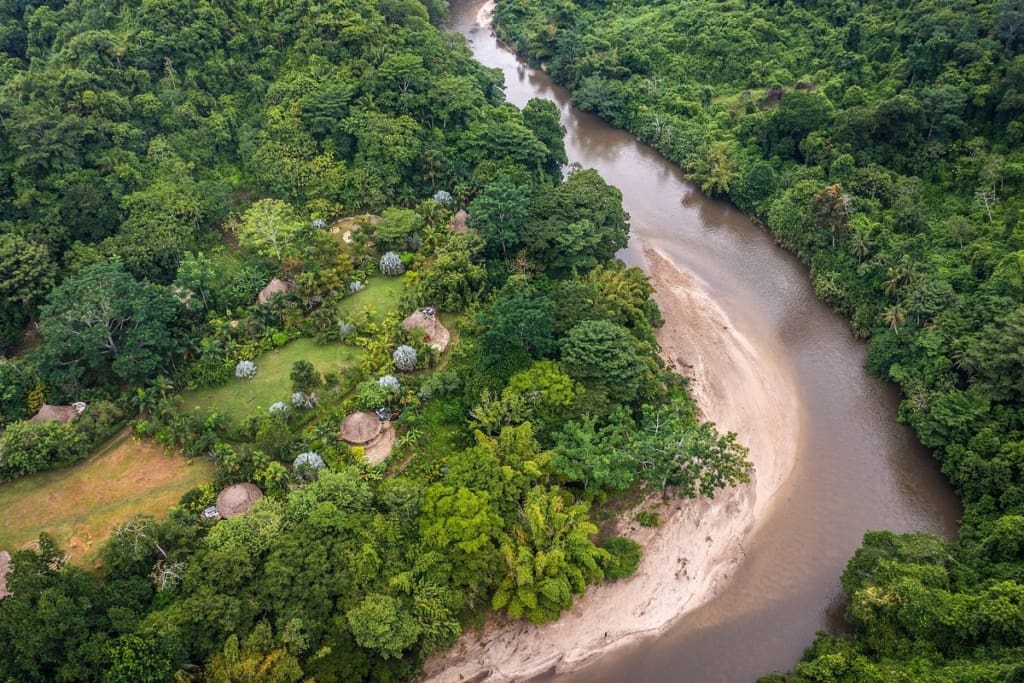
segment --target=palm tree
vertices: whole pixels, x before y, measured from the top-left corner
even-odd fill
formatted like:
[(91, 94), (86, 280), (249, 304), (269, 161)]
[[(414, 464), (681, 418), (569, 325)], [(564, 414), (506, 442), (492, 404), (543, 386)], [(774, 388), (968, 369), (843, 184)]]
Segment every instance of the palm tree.
[(850, 245), (850, 251), (861, 261), (869, 255), (871, 250), (874, 245), (866, 233), (860, 230), (856, 230), (851, 234)]
[(905, 259), (887, 269), (887, 279), (883, 284), (883, 288), (886, 294), (891, 296), (895, 295), (898, 301), (898, 294), (903, 285), (908, 284), (913, 278), (913, 266)]
[(907, 314), (906, 310), (902, 305), (898, 303), (888, 307), (883, 311), (882, 318), (887, 325), (891, 326), (894, 332), (898, 334), (899, 328), (905, 324)]

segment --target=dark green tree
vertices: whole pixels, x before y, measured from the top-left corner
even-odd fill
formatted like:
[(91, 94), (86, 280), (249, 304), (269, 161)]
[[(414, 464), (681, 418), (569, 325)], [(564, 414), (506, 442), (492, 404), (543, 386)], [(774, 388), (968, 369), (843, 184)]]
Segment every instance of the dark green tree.
[(625, 328), (606, 320), (583, 321), (567, 333), (562, 343), (561, 356), (562, 365), (571, 376), (588, 386), (602, 388), (628, 402), (636, 398), (644, 381), (648, 366), (636, 350), (636, 341)]
[(166, 365), (177, 346), (177, 333), (172, 324), (180, 305), (164, 288), (139, 282), (126, 272), (117, 260), (92, 265), (66, 280), (51, 293), (41, 311), (39, 326), (43, 339), (37, 356), (40, 367), (52, 384), (73, 390), (80, 386), (92, 386), (112, 380), (138, 385)]

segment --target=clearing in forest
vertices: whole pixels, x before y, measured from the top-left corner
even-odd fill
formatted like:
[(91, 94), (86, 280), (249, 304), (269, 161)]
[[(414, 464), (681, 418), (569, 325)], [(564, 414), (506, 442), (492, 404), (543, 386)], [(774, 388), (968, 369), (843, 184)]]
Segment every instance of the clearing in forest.
[(88, 459), (71, 467), (23, 477), (0, 486), (0, 548), (12, 552), (37, 539), (39, 533), (45, 531), (52, 535), (60, 547), (68, 550), (72, 562), (85, 565), (97, 561), (99, 549), (115, 528), (137, 513), (162, 518), (185, 492), (214, 478), (214, 464), (206, 459), (190, 461), (178, 455), (165, 453), (163, 448), (149, 442), (136, 442), (126, 430), (109, 445)]
[(233, 377), (224, 384), (183, 393), (184, 407), (188, 409), (199, 407), (216, 411), (238, 420), (243, 420), (259, 409), (266, 410), (274, 403), (280, 401), (290, 405), (291, 395), (291, 368), (296, 361), (305, 360), (313, 364), (320, 373), (339, 372), (356, 363), (362, 353), (361, 349), (337, 343), (317, 344), (313, 339), (299, 339), (255, 358), (258, 373), (251, 379), (246, 380)]
[[(253, 359), (257, 366), (257, 374), (252, 379), (242, 380), (233, 377), (224, 384), (186, 392), (182, 395), (185, 409), (199, 407), (216, 410), (237, 420), (243, 420), (259, 409), (265, 410), (278, 401), (291, 404), (291, 384), (290, 373), (294, 362), (302, 360), (310, 362), (321, 373), (340, 372), (358, 362), (362, 354), (362, 349), (340, 343), (319, 344), (312, 339), (302, 338)], [(372, 277), (364, 290), (347, 296), (338, 307), (339, 315), (353, 314), (366, 310), (378, 319), (398, 308), (403, 283), (401, 278)]]

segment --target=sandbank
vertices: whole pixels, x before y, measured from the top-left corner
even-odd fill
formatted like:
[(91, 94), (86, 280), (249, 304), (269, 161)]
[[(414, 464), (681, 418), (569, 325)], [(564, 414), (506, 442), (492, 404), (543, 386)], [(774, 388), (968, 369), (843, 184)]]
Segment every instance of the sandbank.
[[(627, 579), (592, 587), (558, 621), (540, 626), (493, 617), (481, 629), (465, 633), (452, 649), (425, 662), (426, 680), (432, 683), (523, 680), (549, 671), (566, 672), (584, 667), (611, 650), (641, 638), (657, 635), (688, 613), (717, 595), (744, 557), (746, 543), (770, 508), (774, 496), (793, 468), (796, 450), (798, 405), (790, 369), (767, 344), (762, 348), (737, 329), (697, 277), (680, 271), (659, 251), (644, 247), (645, 264), (666, 323), (656, 334), (665, 360), (675, 370), (692, 378), (690, 389), (704, 419), (715, 422), (720, 431), (733, 431), (748, 449), (755, 468), (749, 484), (721, 491), (714, 499), (685, 500), (654, 494), (624, 516), (619, 531), (642, 544), (644, 555), (636, 575)], [(659, 512), (662, 524), (655, 528), (643, 528), (632, 520), (640, 509)]]

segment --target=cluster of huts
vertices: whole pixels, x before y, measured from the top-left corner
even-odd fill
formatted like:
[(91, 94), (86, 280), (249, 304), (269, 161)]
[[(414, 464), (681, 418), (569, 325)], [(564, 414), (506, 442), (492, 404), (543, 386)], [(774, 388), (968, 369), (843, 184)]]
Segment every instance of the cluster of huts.
[[(347, 416), (341, 427), (341, 438), (351, 446), (363, 448), (366, 461), (370, 464), (380, 463), (389, 455), (395, 441), (395, 435), (391, 423), (392, 414), (382, 407), (375, 412), (357, 411)], [(262, 497), (262, 491), (252, 483), (238, 483), (225, 488), (217, 497), (216, 504), (205, 509), (202, 515), (209, 519), (231, 518), (246, 513), (255, 501)], [(425, 343), (444, 353), (451, 341), (451, 335), (438, 318), (435, 307), (424, 307), (414, 312), (402, 321), (403, 328), (409, 331), (418, 329), (423, 331)], [(257, 294), (257, 301), (261, 306), (270, 303), (276, 295), (288, 295), (296, 288), (293, 282), (275, 277)], [(293, 469), (319, 470), (325, 466), (321, 457), (314, 453), (302, 453), (293, 461)], [(464, 233), (468, 231), (468, 214), (461, 209), (454, 216), (451, 228), (454, 233)]]

